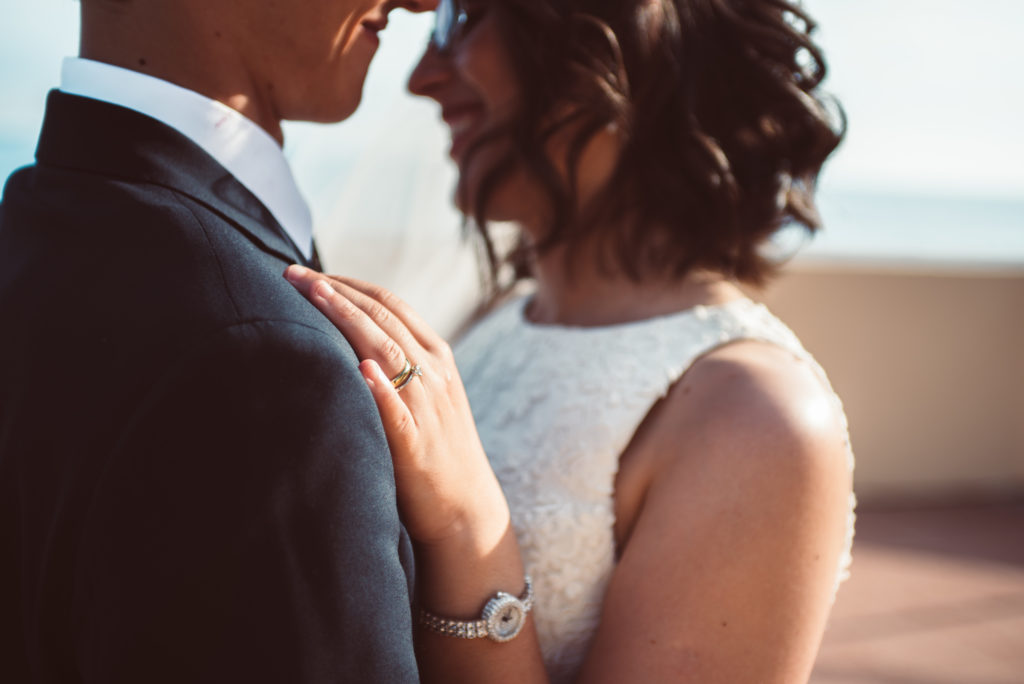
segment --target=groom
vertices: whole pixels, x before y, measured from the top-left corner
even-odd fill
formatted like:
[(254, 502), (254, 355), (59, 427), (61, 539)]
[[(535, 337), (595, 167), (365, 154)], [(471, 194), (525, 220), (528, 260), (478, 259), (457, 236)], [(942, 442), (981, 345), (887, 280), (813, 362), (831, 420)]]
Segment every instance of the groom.
[(365, 75), (390, 9), (431, 10), (436, 0), (82, 0), (82, 58), (66, 61), (60, 90), (51, 93), (34, 164), (8, 179), (0, 208), (0, 682), (403, 682), (417, 679), (411, 636), (411, 552), (397, 516), (390, 458), (376, 411), (347, 342), (281, 276), (289, 263), (315, 264), (309, 216), (281, 152), (281, 120), (339, 121), (356, 109)]

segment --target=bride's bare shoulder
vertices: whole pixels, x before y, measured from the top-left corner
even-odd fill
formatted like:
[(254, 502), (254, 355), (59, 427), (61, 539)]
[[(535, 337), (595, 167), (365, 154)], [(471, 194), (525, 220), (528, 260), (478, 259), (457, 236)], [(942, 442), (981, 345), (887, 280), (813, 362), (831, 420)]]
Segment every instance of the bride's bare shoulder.
[[(848, 486), (846, 422), (839, 402), (811, 360), (776, 345), (757, 341), (737, 341), (715, 349), (699, 358), (649, 413), (623, 457), (620, 478), (622, 496), (639, 505), (653, 487), (688, 496), (692, 492), (674, 490), (696, 487), (703, 481), (711, 490), (726, 481), (734, 491), (740, 483), (749, 488), (747, 495), (795, 493), (800, 487), (810, 487), (814, 478), (835, 482), (837, 487)], [(620, 514), (630, 519), (630, 505), (620, 506)]]
[(659, 441), (678, 445), (671, 457), (673, 461), (687, 461), (698, 453), (715, 453), (722, 461), (717, 466), (724, 468), (742, 467), (752, 471), (830, 466), (846, 448), (846, 432), (840, 404), (817, 370), (807, 358), (775, 345), (756, 341), (739, 341), (716, 349), (701, 357), (674, 386), (665, 400), (658, 420), (652, 427)]
[(652, 467), (606, 601), (600, 630), (587, 665), (589, 673), (610, 673), (632, 681), (666, 679), (682, 667), (694, 681), (805, 681), (824, 627), (845, 542), (850, 484), (842, 410), (810, 362), (766, 343), (738, 342), (719, 348), (696, 361), (649, 417), (636, 446), (649, 457)]

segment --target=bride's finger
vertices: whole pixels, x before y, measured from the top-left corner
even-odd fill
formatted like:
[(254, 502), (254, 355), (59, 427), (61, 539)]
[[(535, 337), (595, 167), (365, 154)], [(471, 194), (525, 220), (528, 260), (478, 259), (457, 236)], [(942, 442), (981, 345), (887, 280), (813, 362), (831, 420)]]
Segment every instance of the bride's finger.
[(388, 305), (369, 296), (345, 282), (343, 278), (329, 277), (330, 284), (342, 295), (359, 308), (398, 343), (415, 351), (421, 348), (419, 341), (403, 321)]
[(415, 310), (399, 297), (385, 288), (372, 283), (345, 276), (329, 276), (332, 280), (339, 282), (358, 292), (392, 313), (408, 330), (425, 349), (433, 349), (445, 341), (418, 315)]
[(309, 268), (304, 267), (297, 264), (292, 264), (287, 267), (283, 275), (289, 282), (305, 296), (309, 298), (310, 294), (310, 290), (314, 283), (324, 278), (324, 275)]
[[(423, 360), (427, 356), (422, 352), (423, 346), (402, 320), (388, 307), (392, 300), (380, 301), (369, 296), (362, 291), (346, 283), (344, 279), (330, 276), (325, 282), (325, 276), (312, 270), (297, 266), (290, 266), (285, 273), (285, 277), (298, 289), (309, 298), (318, 283), (326, 283), (375, 322), (378, 327), (401, 347), (409, 358)], [(393, 302), (409, 308), (397, 298), (391, 295)], [(390, 366), (385, 365), (384, 370), (390, 370)], [(364, 358), (374, 358), (368, 354)]]
[(360, 360), (373, 360), (384, 372), (396, 375), (403, 371), (406, 361), (406, 351), (372, 319), (362, 310), (337, 291), (326, 280), (319, 280), (309, 287), (309, 299), (338, 329), (350, 343)]
[(414, 417), (406, 403), (402, 399), (378, 364), (369, 359), (360, 363), (359, 368), (371, 392), (379, 411), (392, 454), (399, 457), (410, 452), (416, 436), (416, 425)]

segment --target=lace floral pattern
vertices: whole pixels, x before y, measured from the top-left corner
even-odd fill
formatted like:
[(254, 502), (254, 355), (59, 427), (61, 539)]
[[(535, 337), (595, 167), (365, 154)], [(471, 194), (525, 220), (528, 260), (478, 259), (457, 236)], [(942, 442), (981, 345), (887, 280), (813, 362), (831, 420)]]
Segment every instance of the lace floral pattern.
[[(703, 307), (639, 322), (596, 328), (532, 325), (524, 316), (527, 297), (511, 301), (475, 327), (454, 350), (484, 446), (508, 499), (514, 525), (535, 590), (534, 615), (545, 662), (553, 682), (570, 681), (580, 667), (598, 623), (604, 594), (615, 563), (613, 492), (619, 457), (649, 410), (698, 357), (723, 344), (740, 339), (759, 339), (778, 345), (809, 361), (826, 384), (825, 375), (790, 330), (762, 306), (745, 299), (714, 307)], [(846, 549), (837, 567), (836, 586), (848, 575), (854, 520), (851, 496)], [(853, 457), (847, 441), (849, 465), (853, 469)]]

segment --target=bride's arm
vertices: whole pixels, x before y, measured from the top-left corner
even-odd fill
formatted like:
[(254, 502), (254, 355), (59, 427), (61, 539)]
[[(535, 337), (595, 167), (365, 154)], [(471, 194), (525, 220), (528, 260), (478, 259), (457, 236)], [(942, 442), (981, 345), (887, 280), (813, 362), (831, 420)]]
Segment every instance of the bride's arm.
[[(837, 402), (809, 364), (770, 344), (743, 341), (722, 348), (697, 361), (651, 414), (627, 451), (622, 466), (645, 477), (642, 500), (632, 521), (604, 602), (601, 622), (579, 680), (598, 681), (794, 684), (808, 680), (824, 627), (845, 545), (850, 486), (845, 428)], [(619, 480), (623, 490), (634, 487)]]
[[(500, 591), (518, 596), (523, 590), (525, 572), (504, 495), (484, 454), (450, 349), (408, 306), (383, 289), (359, 281), (324, 277), (306, 269), (291, 267), (286, 275), (345, 335), (362, 361), (360, 369), (377, 403), (392, 452), (400, 513), (416, 549), (417, 593), (421, 607), (435, 615), (454, 620), (477, 620), (486, 602)], [(528, 617), (521, 633), (509, 642), (497, 643), (487, 638), (465, 639), (438, 634), (417, 624), (417, 653), (424, 682), (547, 682), (532, 618)], [(401, 373), (406, 357), (423, 370), (398, 393), (389, 379)]]
[[(846, 469), (844, 431), (832, 398), (807, 365), (766, 344), (740, 343), (721, 349), (699, 361), (652, 414), (626, 457), (646, 460), (646, 478), (618, 564), (605, 599), (600, 626), (579, 680), (590, 682), (806, 682), (824, 624), (844, 537), (849, 475)], [(417, 547), (419, 597), (425, 609), (448, 618), (473, 619), (496, 590), (516, 594), (522, 589), (524, 568), (510, 527), (507, 504), (482, 450), (448, 346), (387, 291), (362, 283), (305, 272), (292, 282), (342, 330), (364, 362), (360, 365), (378, 404), (393, 453), (402, 516)], [(513, 641), (464, 640), (419, 629), (419, 653), (425, 681), (526, 682), (546, 681), (531, 618), (523, 632)], [(388, 379), (400, 371), (406, 354), (424, 371), (399, 395)]]

